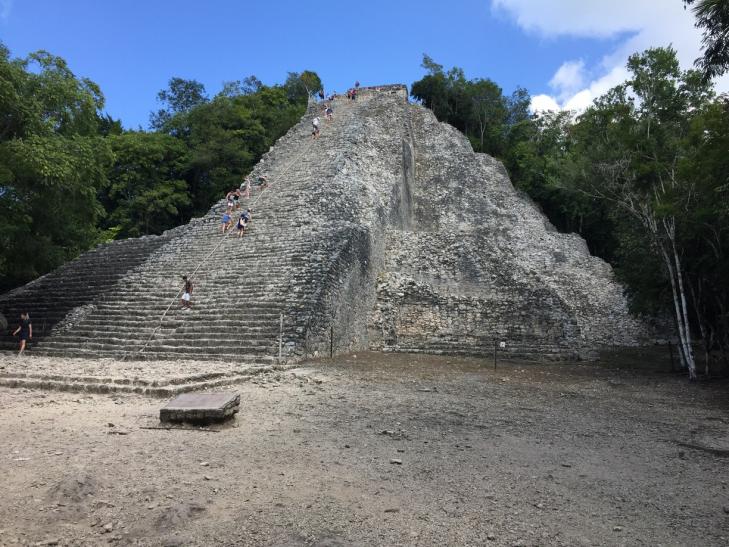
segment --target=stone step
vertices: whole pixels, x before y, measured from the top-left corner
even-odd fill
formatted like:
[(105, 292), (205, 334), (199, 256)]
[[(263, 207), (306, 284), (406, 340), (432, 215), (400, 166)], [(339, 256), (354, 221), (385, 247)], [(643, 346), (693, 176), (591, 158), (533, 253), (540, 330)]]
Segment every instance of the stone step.
[[(437, 347), (403, 344), (393, 345), (384, 345), (383, 351), (403, 353), (441, 355), (493, 357), (494, 348), (473, 346), (465, 344), (449, 346), (441, 346)], [(497, 354), (497, 359), (513, 359), (561, 361), (575, 361), (579, 360), (578, 354), (565, 348), (558, 350), (546, 350), (540, 347), (520, 346), (522, 347), (500, 350)]]
[(249, 380), (260, 374), (289, 368), (293, 365), (285, 365), (263, 366), (253, 366), (238, 374), (217, 376), (207, 379), (186, 378), (184, 382), (162, 385), (154, 385), (150, 382), (138, 381), (134, 382), (106, 381), (106, 379), (97, 379), (66, 377), (61, 379), (57, 378), (0, 376), (0, 386), (14, 388), (37, 389), (72, 392), (93, 393), (131, 393), (162, 398), (168, 398), (181, 393), (205, 390), (238, 383)]
[[(162, 344), (183, 347), (193, 346), (210, 348), (228, 345), (232, 347), (255, 347), (267, 345), (278, 340), (279, 333), (273, 330), (269, 332), (252, 333), (247, 331), (237, 336), (233, 336), (229, 334), (213, 333), (207, 333), (203, 335), (184, 335), (157, 333), (151, 340), (148, 347), (153, 347)], [(86, 336), (59, 336), (44, 342), (42, 347), (59, 347), (63, 344), (66, 348), (71, 347), (99, 348), (104, 346), (125, 345), (132, 347), (138, 347), (144, 345), (150, 339), (151, 333), (145, 336), (139, 336), (135, 338), (116, 336), (109, 334), (98, 333), (92, 337)]]

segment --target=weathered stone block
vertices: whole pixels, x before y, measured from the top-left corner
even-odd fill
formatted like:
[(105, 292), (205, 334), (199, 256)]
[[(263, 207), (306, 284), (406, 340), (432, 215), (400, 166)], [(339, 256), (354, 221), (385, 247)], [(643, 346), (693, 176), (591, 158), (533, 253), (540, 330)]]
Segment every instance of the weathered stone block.
[(169, 422), (211, 423), (224, 421), (234, 416), (239, 411), (240, 397), (239, 393), (225, 392), (219, 393), (187, 393), (179, 395), (160, 410), (160, 421)]

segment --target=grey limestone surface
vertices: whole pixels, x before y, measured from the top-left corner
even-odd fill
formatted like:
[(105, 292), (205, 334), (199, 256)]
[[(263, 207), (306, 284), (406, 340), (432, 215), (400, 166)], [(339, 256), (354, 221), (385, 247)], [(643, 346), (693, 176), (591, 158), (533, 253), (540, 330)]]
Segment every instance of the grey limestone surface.
[[(335, 99), (333, 121), (323, 120), (320, 139), (310, 137), (311, 118), (320, 114), (321, 105), (312, 105), (304, 117), (264, 155), (252, 175), (267, 175), (270, 185), (242, 205), (253, 207), (253, 221), (244, 238), (221, 237), (217, 226), (225, 204), (222, 199), (203, 217), (158, 236), (112, 243), (87, 253), (57, 271), (0, 297), (0, 311), (11, 317), (28, 307), (36, 329), (40, 320), (45, 326), (33, 351), (56, 355), (166, 359), (257, 361), (282, 357), (289, 360), (365, 349), (456, 354), (481, 354), (503, 341), (510, 356), (534, 359), (591, 359), (600, 348), (650, 344), (654, 333), (629, 311), (624, 291), (607, 263), (590, 255), (584, 241), (578, 235), (558, 233), (534, 204), (513, 187), (501, 162), (489, 156), (475, 153), (466, 138), (423, 107), (409, 103), (404, 85), (362, 90), (357, 100)], [(193, 275), (193, 309), (181, 310), (176, 302), (183, 274)]]

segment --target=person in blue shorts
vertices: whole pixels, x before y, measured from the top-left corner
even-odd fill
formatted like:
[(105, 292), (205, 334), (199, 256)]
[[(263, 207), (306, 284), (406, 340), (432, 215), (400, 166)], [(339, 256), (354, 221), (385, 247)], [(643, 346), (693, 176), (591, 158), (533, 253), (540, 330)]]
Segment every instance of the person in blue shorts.
[(232, 218), (230, 214), (226, 211), (223, 215), (221, 221), (221, 233), (224, 233), (223, 234), (231, 227), (232, 223)]

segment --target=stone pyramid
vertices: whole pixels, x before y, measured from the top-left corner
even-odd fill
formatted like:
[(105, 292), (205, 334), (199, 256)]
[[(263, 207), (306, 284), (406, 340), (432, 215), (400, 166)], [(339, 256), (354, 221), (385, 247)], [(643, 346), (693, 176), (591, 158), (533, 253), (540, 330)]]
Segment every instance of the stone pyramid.
[[(365, 349), (456, 354), (492, 353), (494, 344), (505, 342), (503, 350), (516, 358), (589, 359), (600, 348), (638, 345), (646, 342), (648, 329), (628, 312), (627, 301), (608, 264), (590, 255), (584, 240), (573, 234), (559, 234), (530, 200), (514, 189), (503, 166), (492, 157), (474, 153), (466, 137), (421, 106), (409, 104), (404, 85), (363, 89), (356, 101), (334, 100), (334, 121), (323, 121), (320, 139), (310, 138), (311, 121), (321, 107), (312, 105), (303, 119), (275, 144), (255, 168), (252, 176), (267, 175), (269, 187), (252, 195), (254, 221), (244, 238), (220, 236), (219, 220), (226, 205), (222, 199), (203, 217), (160, 235), (104, 244), (42, 278), (0, 296), (0, 310), (13, 323), (21, 310), (28, 309), (34, 324), (34, 352), (53, 355), (207, 359), (259, 361), (296, 358)], [(176, 302), (183, 274), (192, 275), (195, 286), (193, 310), (182, 310)], [(0, 341), (7, 350), (15, 344), (7, 336)]]

